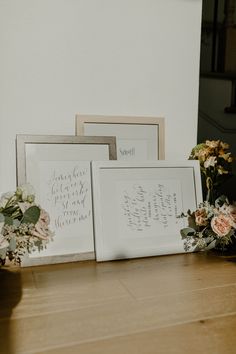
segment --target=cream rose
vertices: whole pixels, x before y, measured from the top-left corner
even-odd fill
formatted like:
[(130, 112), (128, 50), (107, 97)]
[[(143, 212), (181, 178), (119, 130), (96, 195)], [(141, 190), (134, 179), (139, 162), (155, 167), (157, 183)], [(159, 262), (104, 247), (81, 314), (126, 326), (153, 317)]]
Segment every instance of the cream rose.
[(217, 215), (219, 216), (214, 216), (211, 221), (211, 225), (212, 229), (217, 235), (222, 237), (227, 235), (230, 231), (232, 226), (232, 221), (230, 217), (226, 215), (222, 214)]

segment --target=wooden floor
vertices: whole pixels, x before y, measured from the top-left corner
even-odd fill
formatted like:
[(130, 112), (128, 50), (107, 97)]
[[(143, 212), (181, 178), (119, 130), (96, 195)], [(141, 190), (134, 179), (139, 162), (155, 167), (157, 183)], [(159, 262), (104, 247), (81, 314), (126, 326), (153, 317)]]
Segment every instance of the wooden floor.
[(236, 262), (211, 255), (199, 253), (99, 263), (93, 261), (69, 264), (16, 269), (0, 269), (0, 353), (9, 354), (17, 353), (70, 354), (140, 354), (185, 353), (192, 354), (197, 353), (206, 354), (236, 353)]

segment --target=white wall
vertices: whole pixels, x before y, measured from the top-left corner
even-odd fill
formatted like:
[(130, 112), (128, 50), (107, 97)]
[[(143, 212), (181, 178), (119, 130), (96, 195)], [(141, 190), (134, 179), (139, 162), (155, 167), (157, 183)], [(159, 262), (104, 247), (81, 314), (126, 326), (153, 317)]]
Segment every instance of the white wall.
[(201, 21), (201, 0), (8, 0), (0, 0), (0, 181), (0, 192), (15, 189), (15, 134), (75, 134), (75, 113), (94, 114), (166, 116), (166, 158), (186, 158), (197, 139), (197, 123), (200, 37)]

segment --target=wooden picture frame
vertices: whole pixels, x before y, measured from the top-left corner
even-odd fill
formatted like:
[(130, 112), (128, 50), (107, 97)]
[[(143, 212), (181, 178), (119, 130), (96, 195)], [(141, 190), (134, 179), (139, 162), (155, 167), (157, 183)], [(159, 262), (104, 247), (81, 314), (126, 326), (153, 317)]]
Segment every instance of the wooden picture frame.
[(180, 162), (171, 161), (136, 162), (116, 161), (92, 162), (93, 186), (94, 214), (95, 244), (96, 261), (105, 261), (117, 259), (152, 256), (176, 253), (184, 253), (184, 245), (179, 230), (187, 225), (185, 218), (179, 218), (182, 212), (186, 213), (188, 209), (195, 210), (202, 200), (201, 181), (199, 161), (191, 161)]
[(165, 123), (164, 118), (157, 117), (117, 116), (84, 115), (83, 115), (77, 113), (76, 118), (76, 135), (92, 135), (97, 136), (102, 135), (104, 136), (109, 135), (116, 136), (117, 152), (117, 160), (128, 160), (132, 161), (141, 160), (163, 160), (165, 157), (165, 141), (164, 137)]
[(89, 259), (94, 259), (94, 246), (93, 223), (91, 168), (91, 160), (103, 160), (116, 159), (116, 146), (115, 137), (87, 137), (65, 136), (47, 135), (49, 136), (35, 135), (16, 135), (16, 141), (17, 163), (17, 184), (20, 185), (26, 183), (32, 184), (36, 193), (36, 203), (38, 204), (49, 213), (51, 220), (50, 227), (55, 233), (54, 240), (48, 244), (46, 251), (36, 252), (28, 255), (23, 259), (22, 266), (68, 262)]

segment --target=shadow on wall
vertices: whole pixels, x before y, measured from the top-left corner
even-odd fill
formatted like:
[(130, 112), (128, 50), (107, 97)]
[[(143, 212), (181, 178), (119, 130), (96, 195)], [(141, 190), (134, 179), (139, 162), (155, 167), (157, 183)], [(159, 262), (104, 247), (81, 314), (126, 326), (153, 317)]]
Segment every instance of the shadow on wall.
[[(232, 81), (230, 76), (220, 73), (201, 75), (199, 89), (199, 105), (198, 128), (198, 143), (203, 142), (206, 140), (217, 140), (219, 139), (229, 144), (232, 155), (236, 157), (236, 113), (225, 113), (225, 108), (229, 107), (232, 103)], [(222, 186), (221, 193), (227, 195), (230, 200), (236, 200), (236, 160), (233, 163), (233, 172), (234, 176), (231, 178)], [(236, 73), (235, 78), (236, 80)]]
[(6, 354), (14, 354), (15, 352), (14, 344), (11, 338), (11, 320), (12, 312), (14, 308), (18, 304), (20, 300), (22, 295), (21, 276), (19, 270), (9, 270), (5, 269), (0, 269), (0, 352)]

